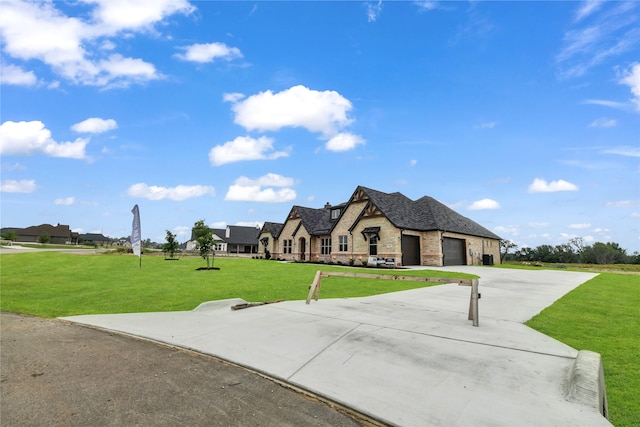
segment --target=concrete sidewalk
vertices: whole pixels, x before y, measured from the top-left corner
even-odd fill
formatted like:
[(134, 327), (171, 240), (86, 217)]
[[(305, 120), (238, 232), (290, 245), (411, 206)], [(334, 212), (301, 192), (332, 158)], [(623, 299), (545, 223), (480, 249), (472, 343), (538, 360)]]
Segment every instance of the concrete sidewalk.
[[(189, 312), (176, 312), (75, 316), (64, 319), (156, 340), (213, 355), (264, 373), (340, 403), (388, 424), (406, 426), (511, 426), (518, 425), (607, 426), (611, 424), (600, 414), (598, 397), (580, 392), (590, 384), (583, 384), (584, 365), (576, 379), (576, 361), (582, 361), (576, 350), (521, 324), (595, 274), (558, 271), (529, 271), (457, 266), (449, 269), (480, 275), (480, 326), (476, 328), (467, 320), (470, 288), (451, 284), (362, 298), (322, 300), (306, 305), (304, 301), (291, 301), (232, 311), (229, 306), (245, 301), (235, 300), (208, 302)], [(597, 357), (595, 365), (586, 365), (588, 382), (600, 373)]]

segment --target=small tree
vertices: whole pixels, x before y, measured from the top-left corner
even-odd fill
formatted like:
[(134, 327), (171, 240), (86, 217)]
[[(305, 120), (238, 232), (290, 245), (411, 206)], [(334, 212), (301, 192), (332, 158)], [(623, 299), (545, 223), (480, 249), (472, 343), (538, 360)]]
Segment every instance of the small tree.
[(43, 246), (44, 245), (50, 242), (51, 239), (49, 235), (47, 234), (45, 234), (38, 237), (39, 244), (40, 242)]
[(168, 253), (170, 258), (173, 259), (175, 254), (178, 250), (179, 246), (179, 244), (176, 239), (176, 235), (172, 233), (168, 230), (166, 230), (166, 239), (167, 243), (163, 245), (163, 252)]
[(210, 269), (212, 267), (213, 261), (210, 268), (210, 257), (212, 256), (216, 241), (213, 236), (213, 232), (209, 227), (205, 225), (204, 220), (198, 220), (194, 225), (193, 230), (193, 234), (196, 239), (196, 246), (199, 250), (200, 256), (207, 261), (207, 269)]
[(516, 244), (510, 240), (501, 240), (500, 243), (500, 248), (501, 262), (503, 262), (509, 250), (517, 248)]

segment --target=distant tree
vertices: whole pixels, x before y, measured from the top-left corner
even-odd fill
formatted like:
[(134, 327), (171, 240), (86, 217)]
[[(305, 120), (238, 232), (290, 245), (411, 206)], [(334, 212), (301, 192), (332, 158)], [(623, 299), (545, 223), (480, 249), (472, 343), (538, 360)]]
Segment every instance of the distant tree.
[(510, 249), (516, 249), (517, 245), (513, 242), (510, 240), (501, 240), (500, 243), (500, 258), (501, 262), (503, 262)]
[(584, 262), (594, 264), (609, 264), (626, 263), (628, 259), (625, 249), (619, 247), (618, 243), (608, 242), (609, 243), (596, 242), (591, 246), (584, 249)]
[(585, 245), (584, 239), (581, 237), (573, 237), (575, 238), (571, 238), (568, 242), (568, 246), (569, 245), (573, 248), (577, 258), (577, 262), (583, 262), (583, 259), (582, 259), (584, 251)]
[(38, 242), (42, 244), (43, 245), (49, 243), (50, 243), (51, 239), (49, 235), (48, 234), (44, 234), (38, 237)]
[(578, 262), (578, 255), (573, 251), (573, 247), (569, 243), (565, 244), (561, 244), (554, 247), (554, 253), (556, 257), (556, 262), (565, 263), (573, 263)]
[(551, 263), (558, 262), (552, 246), (548, 245), (540, 245), (535, 249), (534, 260), (542, 262)]
[(168, 230), (166, 230), (166, 241), (167, 243), (163, 245), (163, 252), (168, 253), (170, 258), (174, 258), (175, 254), (178, 250), (179, 246), (179, 244), (176, 239), (176, 235), (172, 233)]
[(15, 230), (10, 230), (5, 233), (3, 233), (0, 237), (3, 239), (12, 241), (16, 241), (17, 239), (17, 234)]
[(213, 236), (213, 231), (209, 227), (205, 225), (204, 220), (200, 220), (195, 223), (192, 231), (194, 236), (196, 240), (196, 246), (199, 250), (200, 256), (207, 261), (207, 269), (211, 269), (213, 262), (210, 268), (210, 258), (213, 254), (213, 250), (216, 244), (216, 240)]

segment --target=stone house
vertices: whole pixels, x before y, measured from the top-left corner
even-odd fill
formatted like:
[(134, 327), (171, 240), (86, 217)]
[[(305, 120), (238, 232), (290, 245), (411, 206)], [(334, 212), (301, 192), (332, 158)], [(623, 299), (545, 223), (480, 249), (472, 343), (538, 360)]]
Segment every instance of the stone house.
[(420, 265), (434, 266), (491, 264), (500, 261), (500, 237), (473, 221), (459, 214), (440, 202), (428, 196), (413, 201), (399, 192), (390, 194), (359, 186), (346, 203), (332, 206), (328, 203), (321, 209), (293, 206), (279, 234), (275, 235), (270, 228), (263, 227), (259, 239), (270, 239), (270, 251), (273, 258), (289, 260), (363, 265), (382, 264), (387, 266)]

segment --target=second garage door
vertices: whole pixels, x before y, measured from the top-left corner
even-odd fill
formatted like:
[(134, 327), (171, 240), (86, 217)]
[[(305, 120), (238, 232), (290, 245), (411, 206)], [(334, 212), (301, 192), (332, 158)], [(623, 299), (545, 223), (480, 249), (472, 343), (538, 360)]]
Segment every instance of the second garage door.
[(466, 265), (466, 259), (465, 240), (461, 239), (449, 238), (444, 238), (443, 241), (444, 266), (457, 265)]

